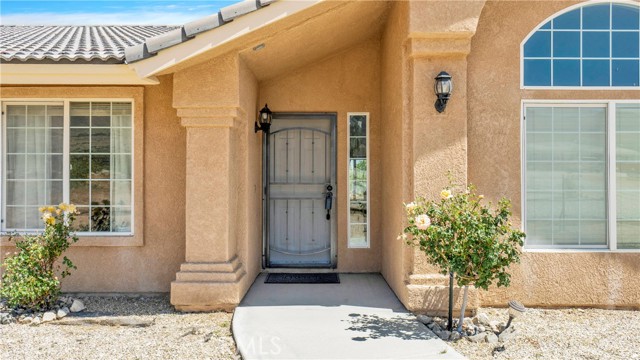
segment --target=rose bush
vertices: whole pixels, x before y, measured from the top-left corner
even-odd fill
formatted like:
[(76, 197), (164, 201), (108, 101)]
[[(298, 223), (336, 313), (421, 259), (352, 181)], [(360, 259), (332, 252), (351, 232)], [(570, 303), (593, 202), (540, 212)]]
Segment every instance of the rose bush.
[(4, 260), (3, 264), (4, 270), (0, 285), (0, 297), (6, 299), (8, 305), (12, 307), (21, 307), (29, 309), (45, 309), (54, 304), (60, 293), (60, 281), (58, 277), (64, 278), (70, 274), (70, 270), (77, 267), (65, 256), (61, 261), (57, 261), (71, 244), (79, 239), (72, 233), (72, 225), (75, 219), (76, 211), (75, 206), (62, 203), (57, 207), (44, 207), (40, 208), (45, 226), (44, 231), (33, 235), (11, 236), (9, 240), (14, 240), (18, 251)]
[[(465, 288), (462, 313), (466, 304), (467, 291), (469, 284), (485, 290), (495, 282), (499, 286), (509, 286), (510, 282), (509, 265), (518, 262), (525, 235), (522, 231), (515, 229), (510, 221), (511, 214), (509, 199), (503, 198), (495, 205), (482, 203), (484, 196), (477, 194), (474, 186), (462, 187), (453, 185), (452, 180), (449, 187), (441, 191), (439, 200), (429, 201), (419, 198), (405, 206), (408, 225), (401, 236), (409, 245), (417, 247), (425, 254), (428, 261), (439, 269), (442, 274), (454, 273), (457, 285)], [(463, 319), (461, 314), (460, 325)]]

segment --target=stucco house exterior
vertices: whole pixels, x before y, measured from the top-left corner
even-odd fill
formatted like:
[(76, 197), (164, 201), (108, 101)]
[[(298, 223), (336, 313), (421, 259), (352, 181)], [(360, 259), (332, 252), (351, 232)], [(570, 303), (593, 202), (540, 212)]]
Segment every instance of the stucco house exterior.
[[(78, 292), (171, 292), (171, 303), (181, 310), (231, 309), (239, 303), (259, 272), (285, 268), (309, 271), (380, 272), (405, 306), (414, 311), (438, 312), (447, 307), (447, 279), (434, 271), (421, 254), (397, 239), (404, 225), (403, 204), (420, 195), (435, 197), (446, 184), (449, 169), (459, 182), (472, 183), (492, 202), (505, 195), (512, 200), (515, 222), (528, 233), (521, 263), (512, 267), (512, 287), (471, 292), (471, 307), (503, 305), (511, 298), (530, 306), (576, 306), (640, 308), (640, 9), (638, 1), (288, 1), (250, 0), (227, 7), (212, 16), (179, 26), (0, 26), (0, 100), (2, 104), (0, 190), (1, 233), (38, 230), (38, 206), (70, 201), (79, 207), (80, 240), (68, 253), (79, 268), (65, 281), (63, 290)], [(443, 113), (435, 110), (434, 78), (443, 70), (452, 76), (453, 91)], [(267, 104), (274, 115), (269, 134), (254, 129), (258, 112)], [(4, 235), (1, 256), (13, 248)]]

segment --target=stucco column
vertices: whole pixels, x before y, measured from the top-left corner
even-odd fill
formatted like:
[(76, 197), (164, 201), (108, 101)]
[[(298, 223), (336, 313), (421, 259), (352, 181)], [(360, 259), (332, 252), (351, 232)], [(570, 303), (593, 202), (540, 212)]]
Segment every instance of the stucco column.
[[(485, 2), (460, 2), (432, 1), (426, 2), (411, 2), (409, 13), (409, 36), (405, 47), (408, 60), (409, 78), (409, 107), (412, 138), (412, 158), (413, 170), (410, 183), (413, 190), (413, 197), (423, 196), (429, 199), (437, 199), (440, 190), (448, 186), (447, 172), (451, 171), (457, 184), (467, 184), (467, 70), (467, 57), (471, 50), (472, 40)], [(445, 314), (448, 308), (448, 278), (439, 274), (436, 268), (428, 264), (422, 252), (415, 249), (406, 261), (410, 264), (406, 280), (407, 298), (407, 307), (415, 311), (433, 314)], [(452, 77), (454, 89), (445, 111), (439, 114), (435, 108), (434, 79), (440, 71), (447, 71)], [(477, 306), (477, 295), (475, 289), (470, 289), (469, 311)], [(455, 288), (456, 308), (460, 303), (459, 289)]]
[(186, 242), (185, 260), (171, 285), (171, 302), (178, 310), (189, 311), (230, 310), (239, 303), (243, 294), (241, 282), (246, 273), (237, 253), (237, 240), (235, 215), (237, 211), (237, 202), (235, 198), (237, 193), (238, 171), (234, 164), (237, 160), (240, 122), (244, 115), (242, 109), (235, 107), (214, 107), (210, 108), (178, 108), (178, 115), (187, 131), (186, 168)]

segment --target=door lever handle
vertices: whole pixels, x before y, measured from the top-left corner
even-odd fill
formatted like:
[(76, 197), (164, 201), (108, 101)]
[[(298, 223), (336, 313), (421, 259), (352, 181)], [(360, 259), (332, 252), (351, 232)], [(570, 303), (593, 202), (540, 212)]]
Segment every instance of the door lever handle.
[(333, 187), (330, 185), (328, 185), (326, 194), (325, 199), (325, 209), (327, 210), (326, 219), (330, 221), (331, 215), (332, 204), (333, 196), (333, 192), (332, 194)]

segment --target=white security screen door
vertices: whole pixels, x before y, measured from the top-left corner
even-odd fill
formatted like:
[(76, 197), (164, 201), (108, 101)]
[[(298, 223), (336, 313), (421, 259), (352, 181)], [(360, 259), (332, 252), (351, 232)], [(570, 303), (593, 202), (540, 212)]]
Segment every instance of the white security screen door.
[(269, 225), (266, 230), (267, 237), (266, 256), (268, 267), (329, 267), (335, 264), (335, 254), (334, 237), (336, 219), (335, 208), (335, 116), (315, 114), (274, 114), (269, 137), (266, 164), (268, 171), (268, 186), (266, 190), (266, 201), (267, 205), (265, 223)]

